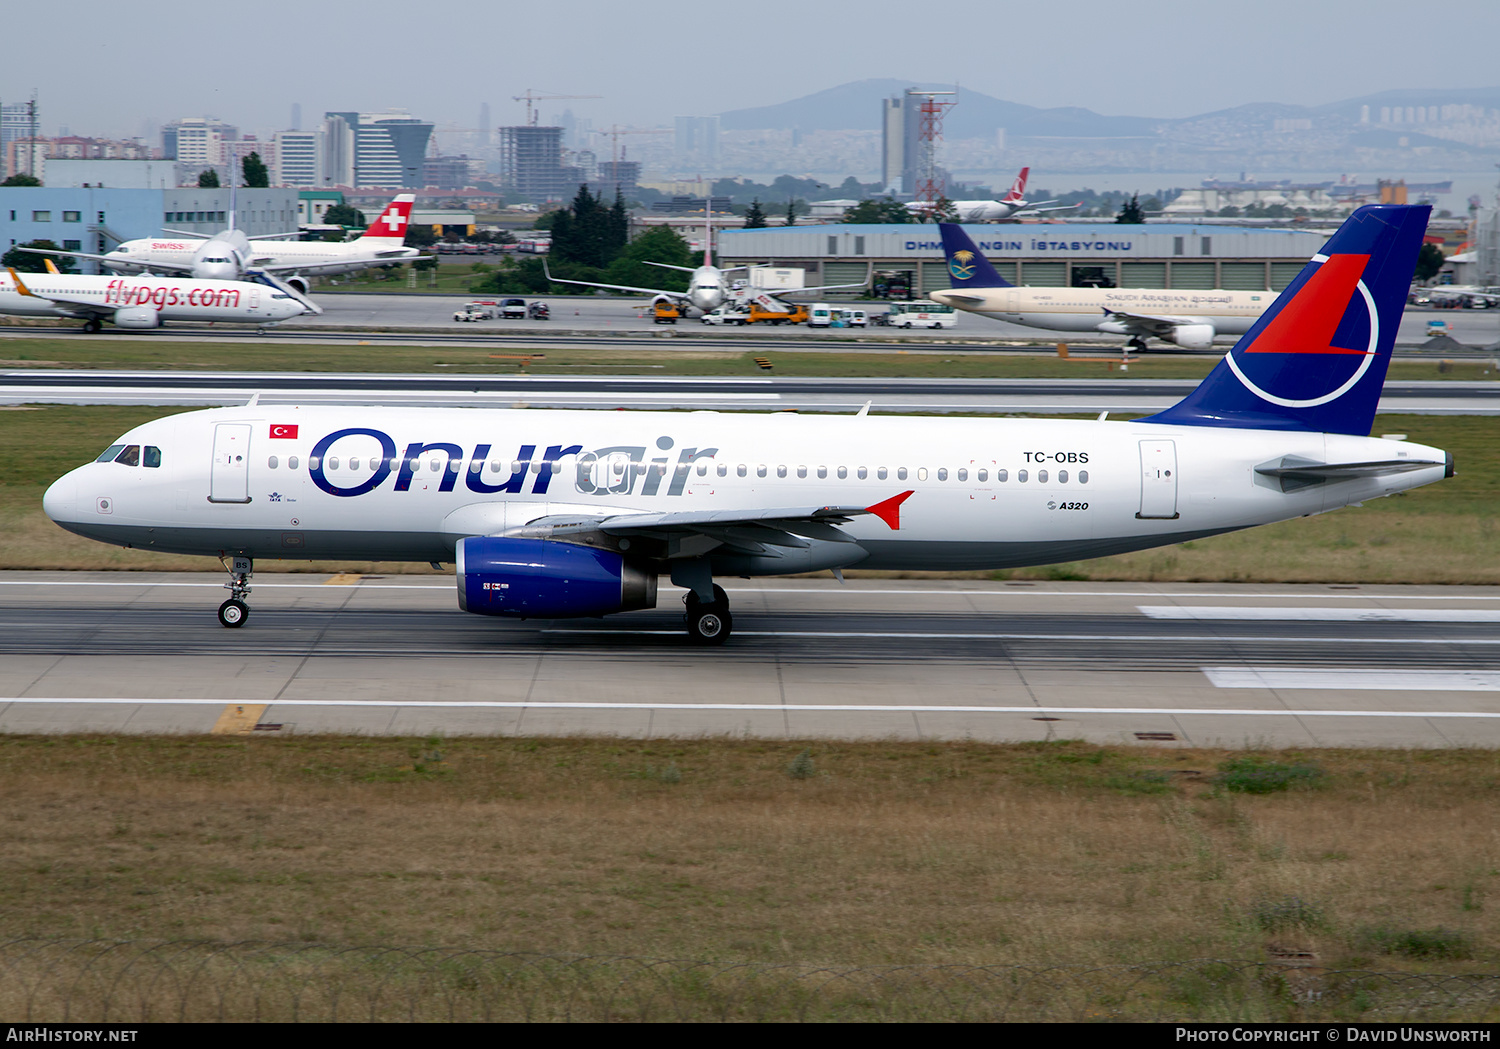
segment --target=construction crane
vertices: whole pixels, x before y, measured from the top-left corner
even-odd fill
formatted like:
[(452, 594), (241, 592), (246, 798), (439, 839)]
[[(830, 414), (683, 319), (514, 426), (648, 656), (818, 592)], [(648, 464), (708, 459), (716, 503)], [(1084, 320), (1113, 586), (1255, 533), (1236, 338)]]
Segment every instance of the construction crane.
[(675, 134), (675, 129), (625, 129), (616, 124), (609, 129), (598, 133), (610, 135), (612, 143), (611, 159), (617, 166), (621, 159), (619, 140), (620, 135), (657, 134)]
[(604, 97), (597, 95), (543, 94), (534, 94), (529, 87), (523, 96), (511, 96), (516, 101), (525, 101), (527, 106), (527, 126), (536, 126), (539, 114), (533, 105), (535, 101), (547, 100), (596, 99)]

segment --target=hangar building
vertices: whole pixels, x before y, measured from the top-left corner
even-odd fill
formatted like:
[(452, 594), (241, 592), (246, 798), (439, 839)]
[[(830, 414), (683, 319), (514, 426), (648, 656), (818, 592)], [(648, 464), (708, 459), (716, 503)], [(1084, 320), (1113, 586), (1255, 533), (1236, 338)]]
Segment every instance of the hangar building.
[[(1328, 238), (1330, 231), (1226, 227), (1221, 225), (1080, 223), (967, 224), (963, 227), (1004, 278), (1018, 285), (1251, 290), (1279, 290), (1287, 285)], [(829, 224), (719, 231), (716, 237), (721, 265), (771, 265), (805, 270), (805, 286), (867, 282), (877, 296), (920, 297), (951, 286), (935, 224)]]

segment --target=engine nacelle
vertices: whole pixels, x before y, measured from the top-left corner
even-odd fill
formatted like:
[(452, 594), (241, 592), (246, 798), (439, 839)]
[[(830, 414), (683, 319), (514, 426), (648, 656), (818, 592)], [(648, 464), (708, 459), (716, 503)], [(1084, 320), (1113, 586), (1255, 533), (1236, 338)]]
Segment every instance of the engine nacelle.
[(307, 278), (300, 275), (295, 275), (288, 277), (280, 278), (282, 282), (293, 289), (300, 295), (306, 295), (310, 287), (310, 282)]
[(456, 577), (459, 607), (469, 613), (522, 618), (566, 618), (602, 616), (610, 613), (656, 607), (658, 576), (628, 563), (617, 552), (555, 541), (496, 537), (469, 537), (456, 544)]
[(1215, 330), (1211, 323), (1175, 325), (1166, 339), (1183, 348), (1199, 350), (1211, 348)]
[(160, 327), (161, 323), (160, 314), (156, 309), (146, 306), (131, 306), (116, 310), (113, 316), (113, 323), (118, 327), (130, 329), (151, 329)]

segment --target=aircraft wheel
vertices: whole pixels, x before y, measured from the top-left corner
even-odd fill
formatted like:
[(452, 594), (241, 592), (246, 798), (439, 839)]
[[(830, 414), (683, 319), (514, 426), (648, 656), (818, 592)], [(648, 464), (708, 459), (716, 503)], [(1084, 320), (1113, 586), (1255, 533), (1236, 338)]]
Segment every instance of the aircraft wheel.
[(726, 641), (732, 631), (732, 617), (726, 607), (714, 603), (690, 608), (687, 614), (687, 624), (689, 637), (696, 643), (704, 645), (720, 645)]
[(240, 600), (231, 598), (219, 606), (218, 617), (221, 625), (227, 628), (237, 628), (243, 625), (249, 614), (248, 606)]
[(101, 331), (103, 326), (101, 321), (97, 318), (90, 318), (84, 324), (82, 330), (87, 333), (97, 333)]

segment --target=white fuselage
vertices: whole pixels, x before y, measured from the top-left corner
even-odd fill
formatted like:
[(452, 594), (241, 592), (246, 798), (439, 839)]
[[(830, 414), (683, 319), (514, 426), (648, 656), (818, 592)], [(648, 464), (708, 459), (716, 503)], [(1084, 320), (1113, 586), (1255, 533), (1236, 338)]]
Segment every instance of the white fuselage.
[(124, 243), (109, 253), (103, 266), (118, 272), (138, 272), (150, 268), (152, 263), (177, 263), (193, 265), (193, 276), (208, 276), (210, 267), (218, 279), (240, 279), (248, 268), (270, 266), (283, 267), (295, 265), (326, 274), (351, 272), (377, 265), (398, 263), (418, 256), (419, 249), (404, 247), (399, 239), (361, 239), (342, 243), (262, 240), (250, 242), (241, 233), (237, 239), (245, 243), (235, 254), (220, 250), (220, 244), (232, 244), (231, 236), (238, 231), (231, 231), (206, 240), (183, 238), (143, 238)]
[(1078, 332), (1108, 331), (1109, 313), (1189, 319), (1212, 325), (1216, 334), (1244, 334), (1277, 297), (1277, 292), (1259, 291), (1009, 287), (978, 289), (951, 289), (931, 292), (932, 300), (997, 320), (1050, 330)]
[[(261, 283), (144, 276), (25, 274), (20, 279), (32, 295), (21, 294), (9, 273), (0, 270), (0, 314), (39, 317), (108, 317), (124, 311), (153, 312), (156, 320), (232, 321), (262, 323), (282, 320), (312, 311), (310, 306), (297, 297)], [(133, 327), (155, 327), (145, 323), (126, 324)]]
[(727, 279), (722, 270), (710, 264), (696, 268), (690, 275), (687, 297), (692, 306), (705, 313), (709, 312), (717, 308), (725, 302), (729, 288)]
[[(1445, 475), (1443, 451), (1405, 442), (1318, 433), (1096, 421), (356, 407), (280, 407), (259, 405), (192, 412), (142, 424), (115, 442), (158, 449), (155, 468), (101, 461), (75, 469), (50, 486), (43, 503), (48, 516), (68, 530), (106, 542), (188, 554), (451, 562), (456, 543), (469, 536), (505, 534), (543, 517), (693, 510), (740, 513), (758, 508), (873, 505), (909, 490), (896, 531), (872, 515), (840, 527), (854, 542), (810, 540), (807, 547), (718, 560), (710, 541), (700, 551), (720, 573), (769, 575), (853, 565), (887, 569), (994, 569), (1119, 553), (1321, 512), (1436, 481)], [(1256, 469), (1290, 456), (1311, 463), (1424, 462), (1418, 469), (1284, 490)]]

